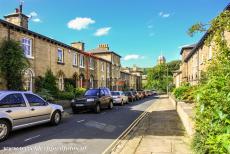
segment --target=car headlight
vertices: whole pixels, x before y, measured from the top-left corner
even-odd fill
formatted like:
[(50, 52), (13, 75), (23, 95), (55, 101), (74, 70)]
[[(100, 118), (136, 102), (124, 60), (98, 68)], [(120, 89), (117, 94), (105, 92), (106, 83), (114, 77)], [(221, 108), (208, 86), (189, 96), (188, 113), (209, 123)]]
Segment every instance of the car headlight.
[(73, 103), (76, 101), (73, 99), (70, 101)]

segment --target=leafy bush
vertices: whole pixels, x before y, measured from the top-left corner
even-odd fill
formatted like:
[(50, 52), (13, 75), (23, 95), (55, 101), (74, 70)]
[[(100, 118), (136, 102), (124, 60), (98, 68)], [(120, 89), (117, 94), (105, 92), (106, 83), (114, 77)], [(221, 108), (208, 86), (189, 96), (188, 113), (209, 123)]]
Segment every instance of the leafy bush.
[(78, 97), (82, 96), (85, 92), (87, 90), (84, 88), (76, 88), (75, 91), (75, 96)]
[(189, 89), (190, 88), (189, 84), (185, 84), (181, 86), (177, 88), (176, 87), (173, 91), (173, 95), (176, 97), (177, 100), (183, 100), (185, 94)]
[(59, 90), (58, 89), (56, 81), (57, 80), (53, 73), (50, 69), (48, 69), (45, 74), (45, 76), (41, 82), (42, 88), (45, 89), (47, 89), (54, 97), (58, 92)]
[(60, 100), (72, 100), (74, 97), (74, 93), (70, 92), (59, 92), (57, 98)]
[(45, 89), (41, 89), (37, 94), (47, 101), (54, 101), (54, 97), (52, 95), (52, 93), (51, 95), (49, 91)]
[(216, 53), (207, 70), (206, 74), (204, 75), (205, 79), (201, 80), (203, 82), (198, 86), (197, 93), (195, 98), (196, 104), (196, 112), (195, 117), (196, 131), (193, 142), (193, 146), (196, 152), (200, 154), (225, 154), (230, 153), (230, 73), (230, 49), (228, 44), (223, 35), (226, 31), (230, 32), (230, 22), (229, 24), (230, 11), (225, 11), (212, 21), (210, 28), (210, 32), (206, 40), (206, 45), (210, 45), (211, 42), (214, 43)]

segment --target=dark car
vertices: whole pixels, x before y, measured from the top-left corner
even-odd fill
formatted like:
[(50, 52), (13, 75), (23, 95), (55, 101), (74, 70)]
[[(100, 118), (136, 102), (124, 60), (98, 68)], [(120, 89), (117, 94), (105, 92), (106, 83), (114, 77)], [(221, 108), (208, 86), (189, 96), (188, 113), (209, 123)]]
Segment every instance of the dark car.
[(138, 91), (132, 91), (133, 95), (135, 96), (135, 100), (139, 100), (139, 96), (137, 92)]
[(128, 98), (129, 102), (132, 102), (136, 100), (136, 98), (132, 91), (127, 91), (126, 90), (125, 95), (129, 97)]
[(99, 113), (101, 110), (101, 108), (107, 108), (112, 109), (113, 107), (113, 98), (112, 98), (110, 90), (107, 88), (99, 88), (97, 89), (91, 89), (87, 90), (82, 98), (77, 98), (73, 100), (72, 101), (71, 105), (73, 113), (77, 113), (78, 111), (85, 110), (89, 109), (95, 111), (93, 112)]

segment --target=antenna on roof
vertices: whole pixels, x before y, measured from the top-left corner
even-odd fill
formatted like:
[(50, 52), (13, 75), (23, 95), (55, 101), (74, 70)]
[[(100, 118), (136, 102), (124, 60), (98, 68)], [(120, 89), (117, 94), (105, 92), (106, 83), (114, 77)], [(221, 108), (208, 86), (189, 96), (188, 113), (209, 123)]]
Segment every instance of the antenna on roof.
[(24, 1), (23, 0), (19, 0), (20, 4), (20, 7), (19, 10), (21, 14), (23, 10), (23, 5)]

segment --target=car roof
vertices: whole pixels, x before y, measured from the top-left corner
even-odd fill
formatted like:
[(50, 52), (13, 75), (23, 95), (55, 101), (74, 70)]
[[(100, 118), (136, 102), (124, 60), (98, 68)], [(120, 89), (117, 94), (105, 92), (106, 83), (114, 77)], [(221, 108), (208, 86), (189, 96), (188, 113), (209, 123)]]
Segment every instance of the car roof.
[(10, 91), (4, 90), (6, 91), (0, 91), (1, 94), (16, 93), (28, 93), (33, 94), (33, 92), (29, 91)]

